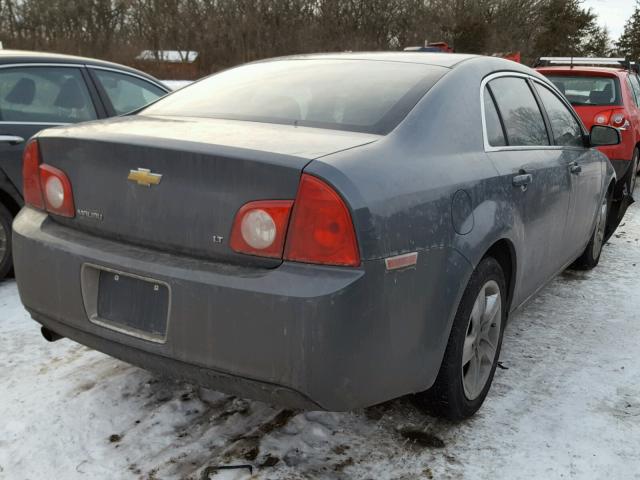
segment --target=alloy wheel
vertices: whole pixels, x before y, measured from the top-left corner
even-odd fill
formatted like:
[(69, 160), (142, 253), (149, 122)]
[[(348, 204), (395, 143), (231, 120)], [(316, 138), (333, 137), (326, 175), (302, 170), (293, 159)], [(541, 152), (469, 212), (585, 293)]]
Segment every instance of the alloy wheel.
[(499, 285), (493, 279), (483, 285), (476, 299), (471, 312), (463, 349), (462, 368), (462, 378), (465, 396), (470, 400), (474, 400), (481, 395), (490, 376), (496, 356), (500, 336), (502, 317), (502, 301)]

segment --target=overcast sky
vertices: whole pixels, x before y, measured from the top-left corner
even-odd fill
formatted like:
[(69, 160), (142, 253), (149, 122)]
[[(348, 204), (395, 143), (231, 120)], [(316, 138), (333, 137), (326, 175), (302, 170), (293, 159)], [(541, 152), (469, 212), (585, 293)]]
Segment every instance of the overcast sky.
[(624, 24), (634, 11), (635, 0), (584, 0), (583, 5), (588, 8), (591, 8), (598, 15), (600, 23), (608, 27), (610, 34), (614, 41), (618, 39), (624, 30)]

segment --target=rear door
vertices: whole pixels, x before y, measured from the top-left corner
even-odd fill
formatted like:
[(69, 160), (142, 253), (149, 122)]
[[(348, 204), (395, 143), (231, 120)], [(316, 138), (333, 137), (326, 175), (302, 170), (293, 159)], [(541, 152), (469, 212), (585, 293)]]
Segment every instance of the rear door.
[(518, 279), (519, 288), (515, 300), (517, 304), (529, 297), (563, 266), (568, 257), (567, 250), (563, 243), (571, 192), (568, 168), (570, 160), (562, 156), (562, 152), (553, 147), (544, 117), (531, 84), (526, 76), (515, 74), (498, 74), (487, 82), (483, 92), (486, 132), (486, 142), (485, 149), (499, 172), (505, 193), (517, 211), (519, 218), (514, 218), (514, 230), (520, 237)]
[(95, 104), (85, 79), (82, 66), (40, 65), (36, 66), (21, 65), (0, 67), (0, 168), (18, 190), (22, 191), (22, 179), (21, 169), (24, 144), (27, 139), (44, 128), (96, 119), (101, 110), (100, 106)]
[(553, 91), (539, 82), (535, 82), (535, 87), (544, 108), (551, 132), (559, 162), (566, 165), (569, 173), (571, 188), (571, 199), (563, 243), (569, 258), (576, 258), (583, 250), (590, 237), (597, 208), (599, 206), (602, 187), (602, 171), (601, 160), (586, 147), (584, 141), (584, 132), (581, 125), (568, 105)]

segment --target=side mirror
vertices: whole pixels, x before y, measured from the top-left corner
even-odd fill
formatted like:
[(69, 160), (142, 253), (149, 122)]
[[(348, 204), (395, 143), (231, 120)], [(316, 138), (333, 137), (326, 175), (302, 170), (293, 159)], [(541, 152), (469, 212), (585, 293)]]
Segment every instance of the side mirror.
[(621, 137), (620, 133), (616, 128), (608, 126), (596, 125), (592, 127), (590, 134), (590, 144), (592, 147), (605, 146), (617, 145), (621, 143)]

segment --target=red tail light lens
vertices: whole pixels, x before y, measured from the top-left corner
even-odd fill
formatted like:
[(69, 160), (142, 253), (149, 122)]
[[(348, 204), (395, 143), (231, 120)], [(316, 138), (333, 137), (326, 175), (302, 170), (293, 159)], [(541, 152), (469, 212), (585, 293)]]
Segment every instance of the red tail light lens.
[(26, 204), (39, 209), (45, 209), (40, 180), (40, 157), (39, 146), (37, 140), (32, 140), (27, 145), (23, 154), (23, 196)]
[(71, 184), (65, 173), (58, 169), (46, 164), (41, 164), (38, 140), (32, 140), (25, 149), (23, 156), (23, 194), (26, 204), (35, 208), (42, 209), (54, 214), (67, 217), (75, 217), (75, 209)]
[(246, 204), (240, 209), (236, 215), (231, 235), (230, 247), (236, 252), (266, 257), (281, 258), (285, 241), (286, 233), (293, 201), (289, 200), (276, 200), (272, 201), (257, 201)]
[(230, 246), (236, 252), (264, 257), (281, 258), (291, 261), (319, 264), (346, 266), (360, 266), (360, 259), (358, 246), (353, 224), (349, 211), (341, 197), (327, 184), (315, 177), (303, 173), (295, 202), (290, 200), (256, 201), (245, 204), (236, 215), (231, 234)]
[(605, 110), (607, 111), (602, 111), (595, 115), (594, 120), (594, 124), (606, 125), (610, 125), (619, 128), (625, 127), (627, 123), (626, 115), (624, 110)]
[(614, 111), (611, 116), (611, 125), (615, 127), (621, 127), (625, 125), (626, 121), (625, 112), (623, 111)]
[(67, 217), (75, 217), (75, 210), (71, 185), (69, 180), (65, 173), (58, 169), (49, 165), (44, 164), (40, 166), (40, 183), (44, 192), (44, 199), (47, 211), (54, 214)]
[(285, 248), (284, 259), (292, 261), (321, 264), (351, 266), (358, 266), (360, 262), (359, 251), (353, 223), (348, 209), (340, 196), (327, 184), (315, 177), (303, 173), (294, 206)]

